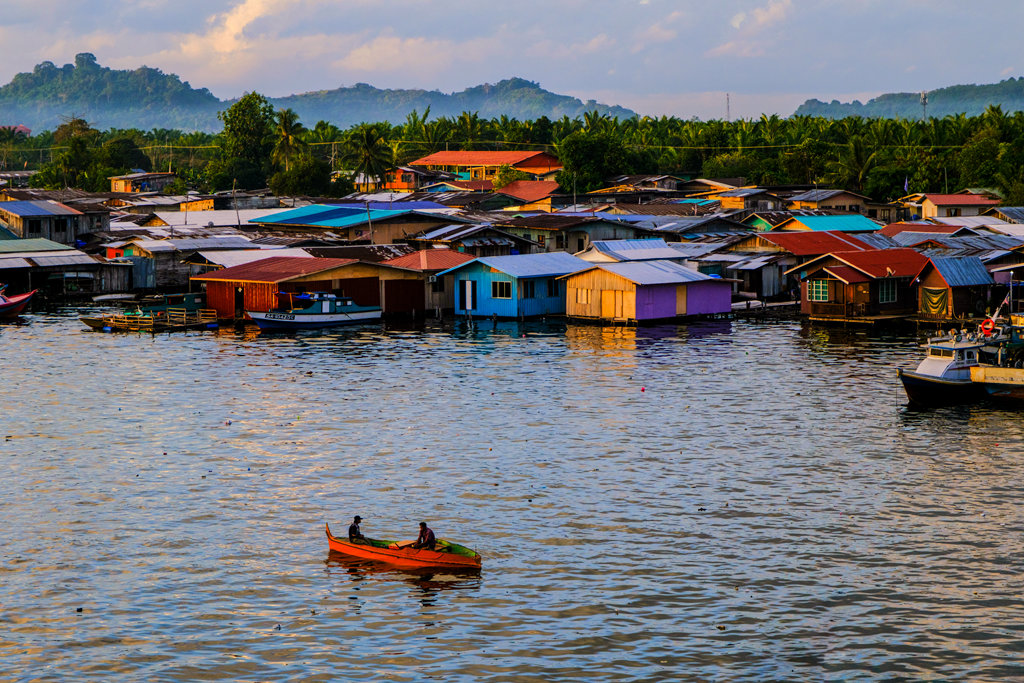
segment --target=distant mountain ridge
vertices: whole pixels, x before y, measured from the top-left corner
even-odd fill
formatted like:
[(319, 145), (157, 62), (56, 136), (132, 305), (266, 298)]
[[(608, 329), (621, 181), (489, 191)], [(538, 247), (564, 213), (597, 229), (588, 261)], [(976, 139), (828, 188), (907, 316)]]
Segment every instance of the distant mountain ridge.
[[(98, 129), (119, 128), (170, 128), (216, 132), (222, 128), (216, 113), (227, 108), (233, 101), (222, 101), (205, 88), (196, 89), (175, 75), (145, 66), (135, 70), (117, 70), (99, 65), (92, 53), (77, 54), (75, 63), (57, 67), (51, 61), (38, 64), (31, 73), (19, 73), (0, 89), (0, 125), (26, 125), (35, 132), (54, 129), (71, 116), (82, 117)], [(618, 118), (636, 116), (631, 110), (553, 93), (526, 79), (512, 78), (493, 84), (480, 85), (450, 94), (424, 90), (384, 90), (365, 84), (267, 99), (277, 108), (292, 108), (309, 127), (323, 119), (343, 128), (365, 121), (403, 122), (409, 111), (431, 109), (431, 117), (456, 116), (464, 111), (478, 112), (481, 117), (492, 118), (504, 115), (522, 120), (547, 116), (553, 119), (566, 115), (572, 118), (593, 110)]]
[[(948, 115), (965, 114), (969, 116), (979, 115), (992, 105), (999, 105), (1006, 112), (1024, 111), (1024, 78), (1010, 78), (995, 84), (951, 86), (927, 92), (927, 116), (940, 118)], [(795, 115), (821, 116), (834, 119), (855, 116), (866, 118), (891, 118), (920, 119), (924, 113), (921, 100), (921, 93), (887, 93), (872, 99), (865, 103), (856, 100), (849, 103), (842, 103), (837, 100), (827, 103), (814, 99), (807, 100), (796, 110)]]

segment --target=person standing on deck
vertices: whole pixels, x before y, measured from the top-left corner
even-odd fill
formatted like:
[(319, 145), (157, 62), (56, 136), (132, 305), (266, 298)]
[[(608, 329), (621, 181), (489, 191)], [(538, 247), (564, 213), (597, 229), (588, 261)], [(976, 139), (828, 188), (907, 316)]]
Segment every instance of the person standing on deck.
[(434, 532), (427, 526), (426, 522), (420, 522), (420, 528), (419, 535), (416, 542), (411, 547), (415, 549), (420, 549), (424, 548), (434, 550), (436, 543)]
[(361, 516), (355, 515), (353, 521), (353, 522), (349, 527), (348, 533), (350, 542), (355, 543), (355, 542), (365, 540), (364, 536), (361, 533), (360, 527), (359, 525), (362, 520)]

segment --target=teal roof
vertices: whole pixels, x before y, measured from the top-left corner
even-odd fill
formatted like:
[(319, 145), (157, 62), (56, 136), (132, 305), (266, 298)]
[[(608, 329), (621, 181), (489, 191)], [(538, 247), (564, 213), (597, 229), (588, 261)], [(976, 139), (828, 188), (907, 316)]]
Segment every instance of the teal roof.
[(820, 216), (796, 216), (795, 220), (814, 231), (840, 231), (845, 232), (868, 231), (878, 231), (882, 226), (861, 214), (842, 214), (844, 215)]
[(368, 219), (372, 221), (384, 220), (396, 216), (413, 214), (422, 215), (432, 215), (408, 208), (402, 209), (385, 209), (371, 208), (367, 210), (366, 206), (313, 204), (311, 205), (251, 219), (250, 223), (265, 225), (291, 225), (330, 228), (344, 228), (367, 223)]
[(42, 238), (32, 238), (28, 239), (0, 239), (0, 253), (15, 253), (49, 251), (68, 250), (72, 249), (72, 247)]

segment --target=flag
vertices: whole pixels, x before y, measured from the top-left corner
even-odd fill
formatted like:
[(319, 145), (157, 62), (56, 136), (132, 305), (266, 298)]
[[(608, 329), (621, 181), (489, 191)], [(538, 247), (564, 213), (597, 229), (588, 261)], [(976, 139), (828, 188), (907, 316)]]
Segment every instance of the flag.
[(904, 189), (905, 193), (909, 192), (909, 186), (908, 177), (905, 176), (905, 178)]

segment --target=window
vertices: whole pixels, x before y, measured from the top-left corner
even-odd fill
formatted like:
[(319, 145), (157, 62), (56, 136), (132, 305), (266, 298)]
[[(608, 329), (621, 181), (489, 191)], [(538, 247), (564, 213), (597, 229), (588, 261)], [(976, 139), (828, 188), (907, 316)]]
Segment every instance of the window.
[(53, 228), (55, 232), (64, 232), (67, 230), (68, 220), (64, 218), (58, 218), (53, 220)]
[(42, 230), (42, 223), (40, 219), (29, 219), (27, 222), (27, 235), (37, 235), (41, 234)]
[(492, 283), (492, 288), (491, 297), (497, 299), (511, 299), (511, 281), (496, 281)]
[(896, 280), (892, 279), (887, 279), (885, 280), (880, 280), (878, 288), (878, 303), (892, 303), (897, 301)]
[(548, 297), (559, 297), (559, 284), (556, 279), (552, 278), (547, 281), (547, 291)]
[(581, 288), (576, 289), (576, 304), (590, 304), (590, 290)]
[(444, 278), (436, 277), (436, 275), (434, 280), (431, 284), (431, 291), (436, 293), (440, 293), (445, 291)]
[(563, 234), (557, 234), (555, 238), (556, 249), (562, 250), (567, 248), (567, 237)]
[(810, 280), (808, 283), (808, 300), (814, 302), (825, 302), (829, 301), (829, 293), (828, 280)]
[(953, 217), (957, 217), (961, 215), (961, 211), (960, 208), (950, 208), (946, 210), (946, 216)]
[(546, 238), (544, 234), (541, 234), (537, 235), (536, 240), (539, 244), (541, 247), (545, 246), (545, 242)]
[(520, 288), (521, 298), (526, 299), (530, 299), (535, 298), (535, 280), (525, 280), (520, 282)]

